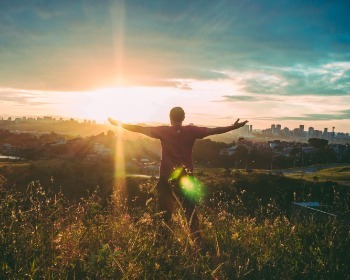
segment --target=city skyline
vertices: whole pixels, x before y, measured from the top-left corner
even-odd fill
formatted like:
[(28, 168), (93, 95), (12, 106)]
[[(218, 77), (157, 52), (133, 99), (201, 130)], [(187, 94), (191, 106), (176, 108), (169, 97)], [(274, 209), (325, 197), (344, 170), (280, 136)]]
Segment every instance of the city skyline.
[[(300, 124), (296, 127), (290, 127), (277, 123), (272, 123), (264, 128), (257, 128), (259, 129), (254, 128), (254, 124), (247, 124), (239, 130), (245, 129), (246, 131), (247, 129), (251, 132), (256, 131), (261, 132), (276, 129), (280, 131), (287, 129), (290, 131), (294, 131), (303, 127), (303, 132), (310, 132), (310, 130), (319, 132), (324, 133), (328, 133), (330, 134), (334, 132), (336, 136), (339, 132), (339, 134), (350, 134), (350, 131), (341, 131), (336, 130), (336, 127), (323, 127), (323, 128), (312, 126), (306, 128), (304, 124)], [(53, 121), (66, 120), (73, 119), (80, 122), (90, 122), (96, 124), (105, 124), (109, 125), (109, 122), (106, 120), (102, 122), (98, 122), (97, 120), (93, 119), (85, 119), (68, 117), (60, 116), (49, 116), (51, 115), (43, 116), (24, 116), (4, 115), (0, 115), (0, 120), (7, 121), (23, 121), (44, 120), (44, 119)], [(145, 123), (143, 124), (154, 125), (154, 124), (158, 125), (162, 124), (167, 125), (166, 123), (161, 123), (158, 122), (154, 123)], [(191, 125), (197, 125), (199, 124), (189, 123)]]
[(282, 122), (291, 127), (303, 122), (306, 127), (335, 127), (340, 131), (350, 132), (350, 19), (348, 15), (350, 1), (327, 2), (283, 1), (196, 1), (154, 1), (142, 3), (133, 0), (85, 1), (14, 1), (0, 0), (2, 8), (0, 14), (0, 112), (4, 114), (36, 116), (41, 115), (59, 115), (65, 117), (94, 119), (100, 122), (105, 121), (109, 116), (126, 122), (155, 122), (168, 123), (169, 110), (175, 106), (182, 106), (186, 112), (186, 122), (210, 126), (228, 125), (238, 119), (247, 120), (257, 128), (262, 129), (272, 123)]

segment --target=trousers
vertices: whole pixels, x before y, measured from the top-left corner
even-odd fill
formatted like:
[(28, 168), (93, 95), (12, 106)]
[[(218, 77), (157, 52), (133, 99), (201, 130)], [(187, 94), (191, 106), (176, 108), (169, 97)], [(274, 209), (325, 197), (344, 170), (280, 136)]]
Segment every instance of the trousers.
[(196, 208), (197, 202), (184, 194), (178, 180), (174, 181), (169, 181), (169, 176), (160, 176), (158, 181), (157, 186), (159, 209), (160, 211), (165, 212), (163, 216), (166, 223), (171, 223), (172, 216), (174, 209), (175, 204), (178, 200), (185, 213), (186, 219), (190, 229), (191, 233), (198, 231), (199, 227), (199, 222), (197, 213)]

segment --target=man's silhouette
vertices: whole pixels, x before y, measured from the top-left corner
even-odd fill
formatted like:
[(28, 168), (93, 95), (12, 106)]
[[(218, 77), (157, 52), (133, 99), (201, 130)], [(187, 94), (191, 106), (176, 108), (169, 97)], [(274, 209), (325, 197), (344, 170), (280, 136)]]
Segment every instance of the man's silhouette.
[(185, 118), (185, 111), (180, 107), (173, 107), (170, 112), (170, 118), (171, 126), (162, 126), (152, 127), (121, 123), (110, 118), (108, 119), (111, 124), (115, 125), (119, 125), (125, 129), (134, 132), (143, 134), (161, 141), (162, 151), (162, 155), (160, 169), (160, 176), (157, 184), (157, 188), (159, 201), (159, 209), (164, 212), (164, 218), (166, 222), (170, 222), (174, 207), (175, 195), (180, 200), (185, 211), (187, 220), (193, 233), (198, 229), (198, 219), (195, 210), (196, 201), (182, 193), (179, 184), (174, 185), (170, 179), (173, 179), (174, 170), (178, 168), (182, 168), (180, 173), (192, 174), (193, 170), (192, 153), (193, 147), (196, 139), (200, 139), (212, 135), (225, 133), (239, 128), (245, 125), (249, 121), (239, 122), (239, 118), (232, 126), (210, 128), (208, 127), (200, 127), (191, 125), (183, 126), (182, 124)]

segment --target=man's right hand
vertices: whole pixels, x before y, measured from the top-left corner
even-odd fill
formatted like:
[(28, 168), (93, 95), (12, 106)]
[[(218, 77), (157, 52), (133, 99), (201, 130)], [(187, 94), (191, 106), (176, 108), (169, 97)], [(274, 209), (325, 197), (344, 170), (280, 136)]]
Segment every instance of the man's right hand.
[(119, 122), (121, 121), (115, 120), (109, 117), (108, 120), (112, 125), (119, 126), (123, 123)]

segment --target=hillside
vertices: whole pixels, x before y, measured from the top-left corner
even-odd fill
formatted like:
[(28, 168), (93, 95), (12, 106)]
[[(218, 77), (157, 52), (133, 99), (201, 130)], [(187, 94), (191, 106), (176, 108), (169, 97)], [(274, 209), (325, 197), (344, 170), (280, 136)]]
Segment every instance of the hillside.
[[(272, 277), (278, 279), (346, 279), (348, 275), (350, 242), (349, 223), (342, 220), (330, 218), (320, 222), (313, 219), (296, 219), (287, 211), (292, 191), (296, 191), (300, 199), (308, 199), (329, 192), (333, 205), (348, 216), (350, 201), (348, 193), (334, 185), (317, 184), (270, 174), (251, 174), (240, 171), (232, 174), (224, 169), (199, 170), (197, 176), (206, 192), (198, 209), (201, 224), (200, 237), (195, 238), (189, 233), (181, 207), (176, 208), (173, 225), (164, 225), (157, 209), (157, 198), (154, 179), (131, 177), (126, 180), (126, 193), (115, 193), (111, 198), (98, 189), (78, 201), (70, 200), (56, 188), (59, 177), (47, 185), (37, 181), (30, 183), (25, 191), (19, 192), (2, 184), (0, 190), (0, 279), (73, 279), (153, 279), (157, 278), (172, 279), (268, 279)], [(24, 182), (30, 168), (41, 168), (36, 175), (49, 175), (59, 163), (54, 162), (38, 162), (32, 165), (20, 164), (5, 167), (5, 171), (14, 178), (18, 176), (18, 182)], [(72, 178), (94, 178), (90, 170), (84, 168), (84, 177), (72, 172)], [(73, 165), (67, 169), (74, 171)], [(319, 194), (313, 190), (324, 191)], [(95, 169), (94, 173), (104, 169)]]

